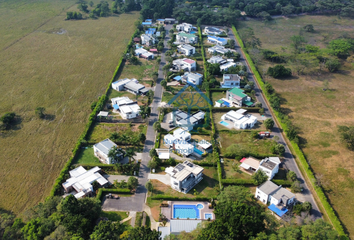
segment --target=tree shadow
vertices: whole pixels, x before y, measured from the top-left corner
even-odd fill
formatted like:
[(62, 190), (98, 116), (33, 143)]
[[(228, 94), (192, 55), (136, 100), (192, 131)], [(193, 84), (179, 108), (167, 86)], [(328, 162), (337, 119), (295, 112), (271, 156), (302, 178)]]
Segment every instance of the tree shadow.
[(50, 121), (51, 121), (55, 120), (56, 116), (57, 115), (51, 114), (45, 114), (44, 119)]
[(293, 112), (291, 109), (287, 108), (281, 108), (281, 112), (285, 115), (287, 115), (289, 118), (290, 120), (292, 117), (288, 115)]

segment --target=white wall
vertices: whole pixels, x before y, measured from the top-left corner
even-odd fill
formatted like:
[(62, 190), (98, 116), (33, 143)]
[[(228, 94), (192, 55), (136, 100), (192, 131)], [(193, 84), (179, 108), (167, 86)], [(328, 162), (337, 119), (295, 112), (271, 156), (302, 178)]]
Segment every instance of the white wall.
[(262, 202), (262, 203), (267, 204), (268, 200), (268, 195), (261, 191), (257, 188), (256, 190), (255, 197)]

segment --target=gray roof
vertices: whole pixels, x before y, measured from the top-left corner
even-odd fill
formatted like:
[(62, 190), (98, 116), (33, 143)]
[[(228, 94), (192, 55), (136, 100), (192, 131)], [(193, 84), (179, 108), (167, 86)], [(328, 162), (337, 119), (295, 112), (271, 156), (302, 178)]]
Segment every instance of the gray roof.
[(109, 139), (108, 138), (104, 140), (96, 144), (95, 143), (95, 147), (105, 154), (107, 155), (109, 154), (109, 150), (114, 146), (118, 146), (116, 144)]
[(130, 89), (134, 91), (138, 91), (144, 88), (145, 88), (145, 86), (141, 84), (133, 82), (132, 80), (131, 82), (130, 82), (123, 87)]
[(276, 163), (272, 161), (268, 158), (267, 158), (265, 159), (264, 159), (260, 165), (261, 166), (266, 168), (270, 170), (272, 170), (280, 163)]
[(188, 44), (183, 44), (179, 46), (177, 47), (179, 47), (190, 50), (193, 49), (194, 49), (196, 48)]
[(173, 233), (179, 233), (183, 231), (190, 232), (197, 228), (198, 224), (202, 222), (202, 220), (170, 220), (170, 232)]
[(196, 112), (198, 113), (193, 114), (193, 117), (199, 120), (204, 119), (205, 113), (206, 112), (200, 111)]
[(296, 196), (292, 193), (286, 189), (281, 187), (282, 188), (280, 188), (271, 196), (279, 200), (280, 199), (282, 199), (283, 203), (285, 203), (286, 204), (288, 199), (290, 199)]
[(272, 182), (268, 180), (269, 181), (267, 181), (261, 185), (257, 187), (259, 190), (268, 195), (275, 191), (279, 188), (279, 186)]

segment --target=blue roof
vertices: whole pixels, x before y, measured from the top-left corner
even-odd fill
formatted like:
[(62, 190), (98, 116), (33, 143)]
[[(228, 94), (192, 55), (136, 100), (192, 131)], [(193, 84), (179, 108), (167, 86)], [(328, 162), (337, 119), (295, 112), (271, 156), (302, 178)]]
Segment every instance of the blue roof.
[(151, 25), (151, 22), (142, 22), (142, 25)]
[(113, 108), (117, 110), (119, 109), (119, 106), (116, 104), (115, 105), (114, 103)]
[(228, 107), (230, 107), (230, 105), (227, 101), (223, 101), (223, 104)]
[(174, 79), (178, 81), (182, 79), (182, 77), (181, 76), (177, 76), (172, 79)]
[(165, 21), (165, 19), (157, 19), (157, 21)]
[(146, 19), (145, 22), (152, 22), (152, 19)]
[(156, 28), (150, 28), (147, 30), (154, 32), (156, 32)]
[(282, 216), (289, 211), (287, 210), (289, 209), (284, 208), (280, 210), (281, 209), (277, 208), (274, 204), (272, 204), (267, 208), (274, 212), (279, 216), (281, 217)]
[(153, 35), (154, 33), (154, 31), (148, 30), (144, 33), (148, 35)]
[(216, 36), (208, 36), (208, 39), (211, 39), (215, 41), (219, 41), (223, 42), (227, 41), (227, 39), (218, 37)]

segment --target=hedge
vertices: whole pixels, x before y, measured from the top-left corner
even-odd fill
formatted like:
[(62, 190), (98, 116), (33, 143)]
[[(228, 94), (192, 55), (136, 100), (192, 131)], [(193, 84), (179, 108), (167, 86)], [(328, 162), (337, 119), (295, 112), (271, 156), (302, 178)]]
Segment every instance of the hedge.
[(99, 188), (98, 192), (96, 196), (96, 199), (100, 199), (98, 200), (102, 201), (103, 194), (113, 193), (115, 194), (119, 193), (124, 194), (132, 194), (130, 190), (128, 189), (111, 189)]
[[(316, 182), (316, 179), (302, 151), (296, 142), (292, 141), (288, 141), (290, 142), (290, 146), (297, 157), (301, 165), (303, 170), (307, 176), (309, 180), (309, 184), (311, 184), (323, 206), (332, 224), (341, 236), (346, 236), (345, 232), (341, 223), (334, 210), (328, 201), (328, 199), (324, 192), (322, 188), (312, 183)], [(264, 83), (262, 80), (261, 76), (255, 66), (252, 60), (247, 52), (241, 39), (237, 32), (236, 28), (232, 25), (232, 29), (235, 36), (242, 49), (251, 69), (254, 74), (256, 80), (268, 100), (269, 95), (264, 87)], [(282, 122), (280, 121), (279, 116), (279, 112), (273, 109), (274, 114), (276, 117), (281, 128), (285, 131), (287, 130), (287, 126)]]
[(279, 155), (273, 154), (261, 154), (254, 152), (246, 152), (240, 155), (241, 154), (227, 154), (227, 153), (223, 155), (223, 157), (228, 158), (233, 158), (240, 157), (238, 158), (251, 157), (249, 156), (259, 159), (263, 159), (269, 157), (276, 157)]
[(222, 179), (221, 182), (226, 185), (250, 185), (254, 186), (255, 185), (252, 179)]
[(192, 198), (182, 197), (178, 197), (167, 195), (158, 194), (160, 195), (156, 195), (149, 198), (152, 200), (167, 200), (174, 201), (172, 200), (181, 201), (210, 201), (211, 199), (212, 198), (216, 198), (216, 196), (214, 197), (197, 197), (199, 196)]
[(155, 141), (155, 149), (160, 147), (160, 143), (161, 133), (159, 133), (161, 132), (157, 133), (156, 140), (158, 141)]
[(283, 187), (289, 187), (291, 186), (293, 182), (288, 180), (278, 179), (274, 179), (271, 181), (278, 185), (281, 185)]
[[(89, 116), (89, 121), (86, 126), (83, 132), (79, 138), (73, 150), (72, 151), (72, 155), (69, 159), (64, 166), (55, 182), (49, 195), (49, 197), (61, 194), (61, 189), (62, 189), (61, 185), (64, 180), (65, 175), (67, 174), (73, 161), (77, 155), (80, 149), (82, 140), (87, 140), (87, 138), (94, 126), (94, 121), (97, 114), (103, 107), (107, 100), (107, 96), (111, 88), (111, 84), (115, 79), (122, 65), (124, 58), (122, 57), (119, 61), (114, 73), (105, 92), (105, 94), (100, 97), (98, 102), (97, 102), (96, 106), (92, 112)], [(132, 46), (133, 36), (140, 30), (136, 30), (132, 36), (128, 45), (123, 55), (124, 57)]]
[(208, 75), (208, 74), (206, 66), (205, 62), (206, 64), (205, 53), (203, 43), (203, 39), (201, 31), (200, 26), (198, 26), (198, 30), (199, 36), (201, 43), (200, 42), (202, 56), (204, 69), (204, 80), (206, 80)]

